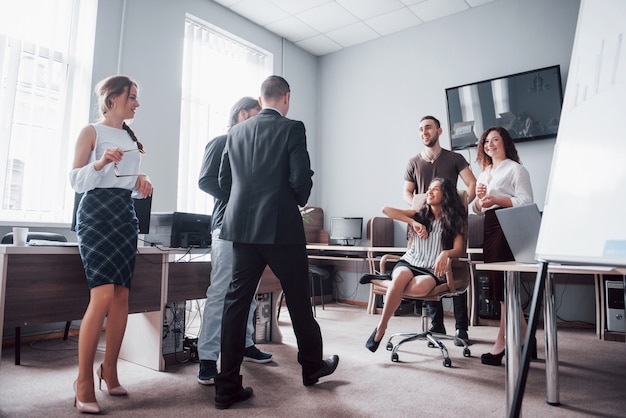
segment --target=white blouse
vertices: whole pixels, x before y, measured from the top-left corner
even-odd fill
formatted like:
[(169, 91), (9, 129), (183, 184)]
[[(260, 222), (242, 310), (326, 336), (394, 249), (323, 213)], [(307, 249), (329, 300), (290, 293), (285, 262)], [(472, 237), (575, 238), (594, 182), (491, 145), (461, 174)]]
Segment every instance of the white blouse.
[(137, 143), (133, 141), (128, 132), (123, 129), (113, 128), (100, 123), (92, 124), (96, 132), (96, 146), (91, 154), (89, 163), (83, 167), (71, 170), (70, 175), (70, 182), (72, 187), (76, 192), (81, 193), (97, 188), (121, 188), (134, 190), (137, 180), (137, 176), (125, 177), (116, 177), (114, 173), (114, 163), (108, 164), (100, 171), (95, 170), (94, 163), (101, 158), (107, 147), (118, 147), (125, 151), (123, 158), (118, 164), (118, 170), (120, 174), (136, 174), (140, 173), (140, 163), (141, 159), (140, 154), (137, 150)]
[[(481, 183), (487, 185), (487, 195), (499, 197), (507, 197), (511, 199), (513, 207), (525, 205), (533, 203), (533, 193), (529, 174), (526, 168), (520, 164), (510, 159), (505, 159), (494, 171), (491, 165), (486, 168), (478, 177), (477, 184)], [(480, 213), (476, 207), (477, 197), (472, 204), (473, 212)], [(495, 205), (488, 208), (482, 208), (482, 213), (500, 206)]]

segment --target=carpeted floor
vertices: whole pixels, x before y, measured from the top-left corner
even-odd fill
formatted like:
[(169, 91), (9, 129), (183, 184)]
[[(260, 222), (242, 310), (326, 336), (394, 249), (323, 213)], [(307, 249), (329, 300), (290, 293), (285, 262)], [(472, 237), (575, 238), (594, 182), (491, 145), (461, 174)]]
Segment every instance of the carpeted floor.
[[(470, 327), (472, 357), (464, 358), (460, 348), (447, 343), (453, 367), (444, 369), (438, 349), (427, 348), (425, 341), (413, 342), (400, 351), (400, 363), (391, 362), (383, 343), (376, 353), (370, 353), (363, 345), (377, 323), (379, 317), (367, 315), (364, 307), (328, 303), (323, 311), (318, 305), (317, 315), (323, 334), (326, 355), (339, 354), (341, 360), (336, 373), (323, 379), (313, 387), (303, 387), (296, 357), (295, 341), (286, 308), (281, 314), (281, 327), (284, 337), (284, 344), (259, 344), (260, 348), (274, 355), (274, 362), (265, 365), (245, 363), (242, 368), (244, 384), (254, 388), (255, 397), (223, 412), (214, 409), (214, 388), (196, 383), (198, 364), (169, 362), (165, 372), (158, 372), (124, 361), (119, 362), (119, 378), (130, 393), (129, 397), (115, 398), (98, 391), (97, 398), (105, 416), (160, 417), (236, 417), (403, 417), (428, 416), (505, 417), (504, 367), (491, 367), (480, 364), (480, 354), (488, 351), (498, 330), (493, 327)], [(545, 374), (542, 330), (538, 332), (539, 359), (532, 362), (522, 412), (525, 417), (578, 417), (589, 416), (624, 417), (626, 408), (626, 344), (598, 340), (593, 330), (559, 328), (560, 386), (561, 406), (551, 406), (545, 403)], [(62, 417), (79, 415), (73, 407), (72, 384), (76, 376), (76, 337), (67, 341), (57, 340), (40, 341), (22, 347), (22, 366), (13, 365), (13, 347), (4, 347), (0, 366), (0, 417)], [(401, 316), (392, 319), (388, 333), (415, 329), (420, 326), (419, 317)], [(453, 318), (445, 317), (448, 330), (454, 330)], [(97, 361), (104, 355), (98, 352)]]

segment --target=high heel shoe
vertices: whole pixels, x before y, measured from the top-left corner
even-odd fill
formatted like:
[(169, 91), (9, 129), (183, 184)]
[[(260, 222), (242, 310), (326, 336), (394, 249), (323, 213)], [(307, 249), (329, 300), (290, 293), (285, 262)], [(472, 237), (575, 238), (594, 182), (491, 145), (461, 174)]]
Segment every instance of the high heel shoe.
[(102, 363), (97, 371), (97, 376), (99, 380), (99, 390), (102, 390), (101, 385), (102, 387), (102, 380), (105, 380), (105, 384), (107, 385), (107, 391), (110, 396), (123, 396), (128, 395), (127, 391), (124, 387), (120, 385), (116, 387), (112, 388), (109, 387), (109, 385), (103, 377), (103, 368)]
[(372, 283), (372, 280), (392, 280), (391, 275), (389, 274), (364, 274), (359, 280), (360, 285), (361, 284), (367, 284)]
[(490, 365), (495, 366), (499, 366), (501, 365), (501, 361), (505, 353), (505, 352), (504, 348), (500, 353), (496, 354), (486, 353), (481, 355), (481, 360), (482, 364)]
[(79, 412), (83, 413), (98, 414), (100, 410), (97, 402), (82, 402), (78, 399), (77, 392), (77, 381), (76, 379), (73, 385), (75, 394), (74, 405)]
[(368, 339), (365, 345), (371, 352), (375, 352), (378, 349), (380, 342), (382, 339), (378, 341), (375, 341), (375, 337), (377, 332), (377, 328), (376, 327)]

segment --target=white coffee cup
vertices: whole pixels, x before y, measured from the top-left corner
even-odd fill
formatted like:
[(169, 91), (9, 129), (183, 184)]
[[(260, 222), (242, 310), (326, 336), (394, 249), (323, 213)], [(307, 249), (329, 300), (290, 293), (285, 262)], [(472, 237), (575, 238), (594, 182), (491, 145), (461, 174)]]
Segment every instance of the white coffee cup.
[(16, 246), (26, 246), (27, 238), (29, 230), (29, 228), (19, 227), (13, 227), (13, 245)]

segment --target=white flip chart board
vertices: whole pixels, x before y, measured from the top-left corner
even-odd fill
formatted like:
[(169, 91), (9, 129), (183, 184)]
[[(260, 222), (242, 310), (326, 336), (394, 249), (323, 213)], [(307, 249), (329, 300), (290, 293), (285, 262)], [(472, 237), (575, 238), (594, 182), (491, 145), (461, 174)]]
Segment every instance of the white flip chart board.
[(626, 266), (626, 0), (582, 0), (566, 87), (564, 101), (536, 252), (537, 260), (597, 265)]

